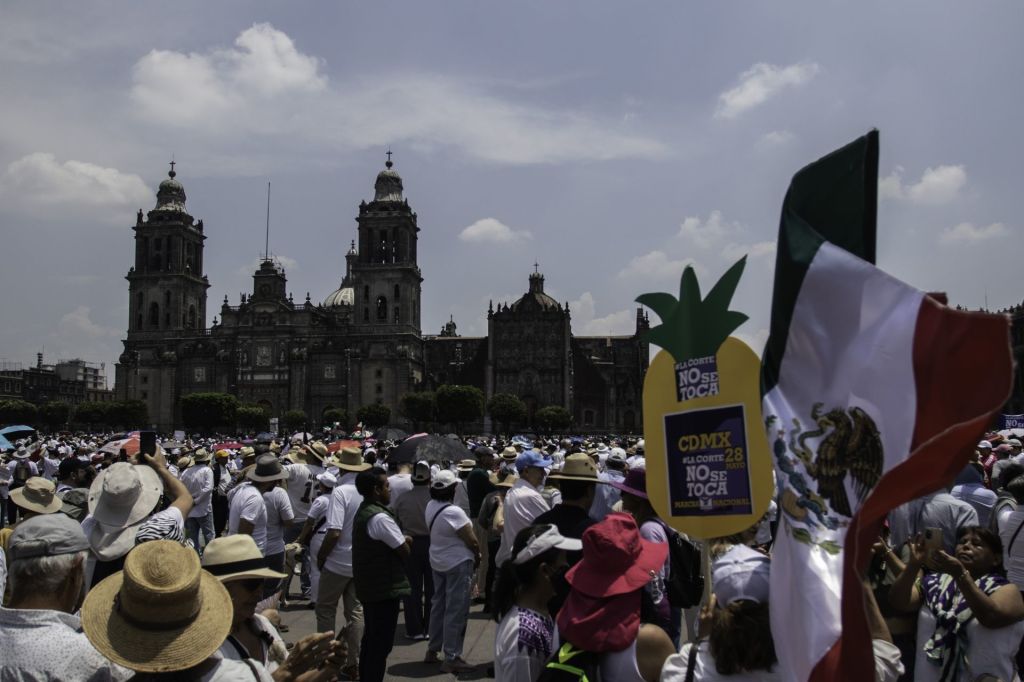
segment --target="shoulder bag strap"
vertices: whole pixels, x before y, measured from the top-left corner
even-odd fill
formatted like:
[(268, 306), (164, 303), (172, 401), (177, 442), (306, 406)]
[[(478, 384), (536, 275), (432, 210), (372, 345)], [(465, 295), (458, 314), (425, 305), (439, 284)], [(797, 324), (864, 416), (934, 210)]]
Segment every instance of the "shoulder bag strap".
[(688, 655), (687, 668), (686, 674), (684, 682), (694, 682), (695, 676), (695, 666), (700, 640), (696, 640), (692, 645)]
[(430, 522), (428, 529), (428, 533), (432, 531), (432, 527), (439, 516), (444, 510), (453, 505), (450, 503), (446, 503), (435, 513)]
[(1011, 539), (1005, 551), (1005, 555), (1008, 559), (1009, 556), (1015, 541), (1020, 533), (1023, 528), (1024, 530), (1024, 518), (1022, 518), (1021, 522), (1018, 526)]

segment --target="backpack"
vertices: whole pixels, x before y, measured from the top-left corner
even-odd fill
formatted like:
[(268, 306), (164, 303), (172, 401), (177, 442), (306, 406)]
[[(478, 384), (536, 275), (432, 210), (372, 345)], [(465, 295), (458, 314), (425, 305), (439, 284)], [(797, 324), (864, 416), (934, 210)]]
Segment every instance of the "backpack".
[(669, 603), (672, 607), (683, 609), (694, 607), (700, 603), (703, 596), (705, 579), (702, 573), (703, 568), (700, 549), (683, 535), (670, 528), (663, 522), (659, 520), (668, 538), (670, 570), (666, 583), (666, 590)]
[(31, 470), (26, 460), (19, 460), (16, 464), (13, 471), (12, 481), (10, 485), (10, 490), (24, 486), (26, 482), (31, 476)]
[(570, 643), (564, 643), (549, 659), (538, 678), (536, 682), (601, 682), (600, 665), (600, 654), (586, 651), (576, 648)]

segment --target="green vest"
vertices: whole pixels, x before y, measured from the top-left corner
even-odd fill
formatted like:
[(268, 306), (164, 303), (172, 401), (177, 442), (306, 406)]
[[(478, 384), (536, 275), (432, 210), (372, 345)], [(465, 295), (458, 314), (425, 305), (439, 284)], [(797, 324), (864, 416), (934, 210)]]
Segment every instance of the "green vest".
[(357, 597), (362, 602), (373, 602), (395, 599), (412, 593), (404, 563), (398, 552), (381, 541), (371, 538), (368, 533), (368, 521), (377, 514), (383, 513), (394, 519), (394, 515), (389, 509), (374, 502), (370, 503), (365, 501), (359, 507), (354, 523), (352, 545), (353, 575)]

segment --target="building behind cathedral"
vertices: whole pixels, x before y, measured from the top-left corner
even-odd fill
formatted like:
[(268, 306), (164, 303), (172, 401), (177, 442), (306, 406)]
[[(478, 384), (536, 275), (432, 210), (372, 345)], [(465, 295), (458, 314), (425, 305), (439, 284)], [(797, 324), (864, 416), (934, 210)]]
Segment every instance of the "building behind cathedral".
[[(376, 402), (391, 407), (393, 424), (405, 424), (399, 405), (402, 395), (447, 384), (467, 384), (479, 387), (487, 398), (499, 392), (520, 396), (531, 415), (542, 406), (559, 405), (571, 411), (575, 431), (629, 433), (641, 429), (642, 382), (648, 365), (647, 318), (639, 308), (632, 336), (582, 337), (572, 335), (570, 309), (544, 292), (544, 277), (536, 267), (528, 276), (528, 291), (514, 303), (492, 303), (487, 311), (487, 337), (460, 337), (453, 319), (436, 336), (422, 333), (420, 303), (424, 278), (417, 261), (418, 217), (404, 197), (403, 181), (389, 160), (376, 178), (374, 199), (358, 205), (357, 236), (346, 253), (346, 270), (338, 288), (320, 302), (292, 300), (282, 265), (266, 257), (253, 275), (253, 289), (232, 306), (226, 297), (207, 328), (207, 279), (203, 268), (204, 224), (187, 213), (185, 191), (173, 168), (158, 189), (156, 207), (145, 215), (139, 210), (135, 226), (135, 263), (127, 275), (130, 300), (127, 337), (115, 371), (115, 392), (119, 399), (139, 398), (147, 404), (151, 419), (161, 431), (181, 427), (180, 397), (196, 392), (227, 392), (244, 402), (264, 406), (272, 417), (301, 409), (317, 427), (325, 410), (338, 407), (355, 416), (360, 406)], [(474, 427), (490, 430), (487, 421)]]

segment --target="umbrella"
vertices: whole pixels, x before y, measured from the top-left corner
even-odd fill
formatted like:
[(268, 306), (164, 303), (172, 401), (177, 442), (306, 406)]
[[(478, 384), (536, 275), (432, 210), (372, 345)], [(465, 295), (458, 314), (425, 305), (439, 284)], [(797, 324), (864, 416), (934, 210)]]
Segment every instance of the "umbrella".
[(123, 439), (110, 441), (99, 448), (99, 451), (115, 455), (119, 454), (122, 448), (126, 450), (128, 456), (132, 456), (138, 453), (140, 448), (139, 437), (130, 437)]
[(398, 463), (425, 460), (447, 461), (456, 462), (469, 456), (469, 452), (461, 443), (446, 437), (426, 434), (419, 434), (409, 437), (390, 453), (389, 461)]
[(218, 443), (213, 446), (213, 450), (228, 450), (239, 449), (243, 447), (243, 443), (236, 441), (229, 441), (227, 442)]
[(301, 442), (307, 442), (315, 440), (315, 436), (313, 434), (306, 432), (297, 432), (291, 435), (289, 441), (294, 442), (298, 441)]
[(383, 440), (398, 441), (403, 440), (409, 436), (408, 433), (400, 429), (392, 427), (388, 427), (375, 432), (374, 437), (379, 440)]
[(339, 440), (329, 443), (327, 447), (329, 452), (337, 452), (346, 447), (360, 447), (360, 442), (353, 440)]
[(29, 426), (21, 425), (11, 425), (0, 430), (0, 434), (10, 439), (16, 439), (35, 433), (37, 430)]
[(0, 434), (0, 450), (11, 450), (15, 449), (9, 440), (4, 436)]

